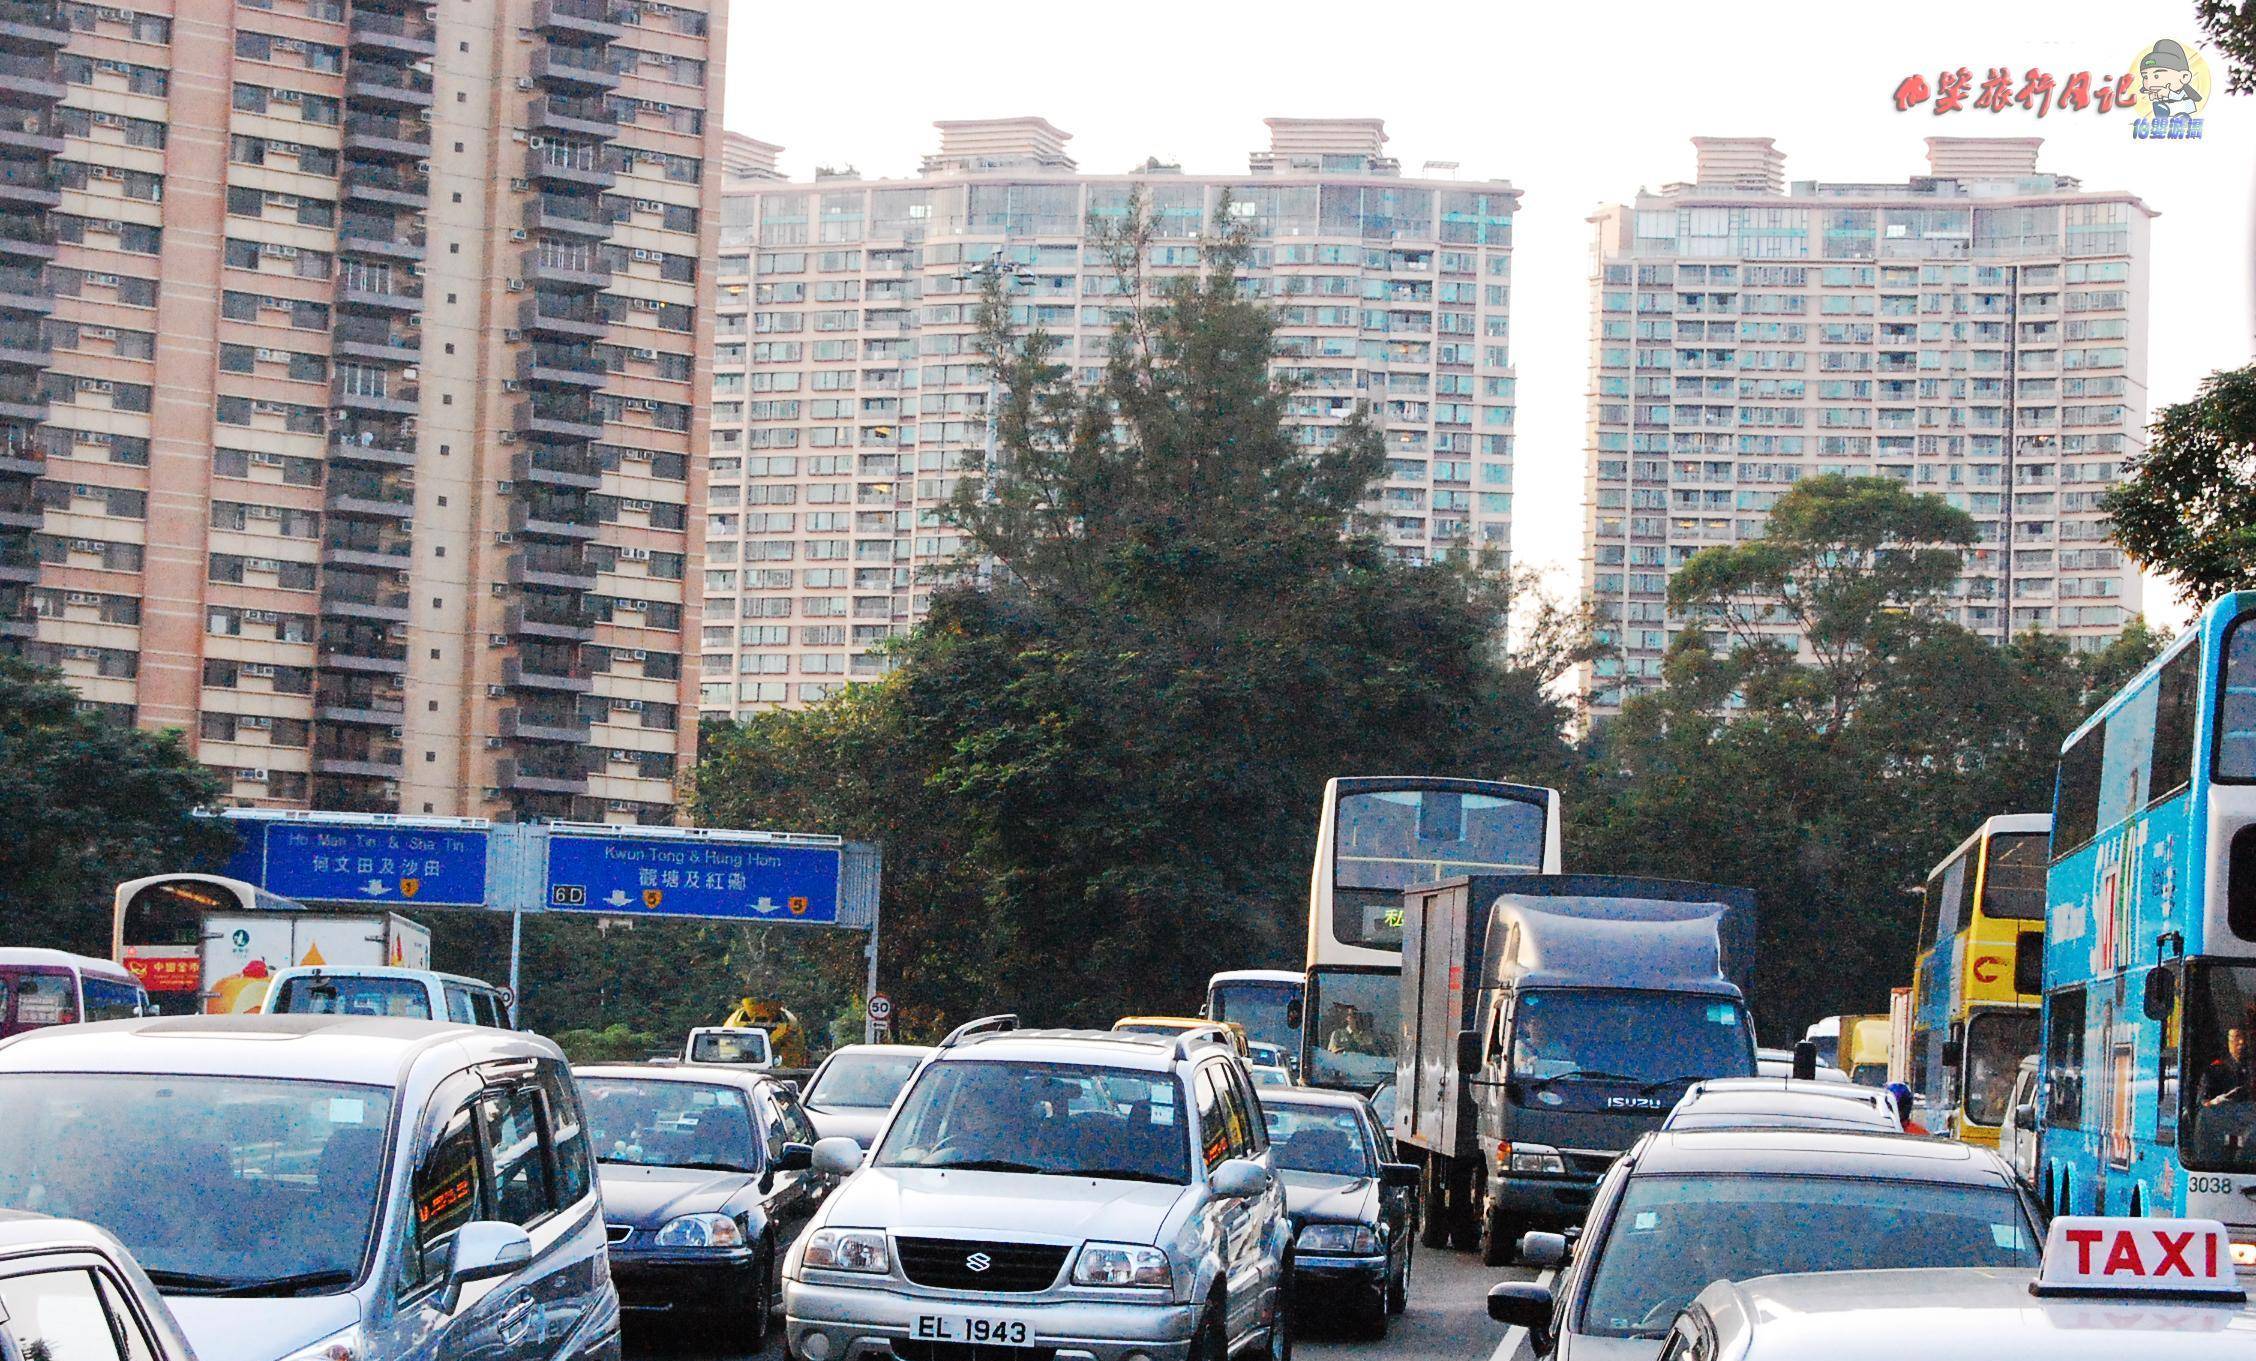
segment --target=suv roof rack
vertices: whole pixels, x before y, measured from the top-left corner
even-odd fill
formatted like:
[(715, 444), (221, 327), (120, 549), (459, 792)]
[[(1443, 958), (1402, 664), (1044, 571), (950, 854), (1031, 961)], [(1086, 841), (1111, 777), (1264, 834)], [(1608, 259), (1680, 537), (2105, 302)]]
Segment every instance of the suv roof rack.
[(1195, 1045), (1210, 1044), (1225, 1048), (1235, 1054), (1235, 1045), (1228, 1032), (1220, 1023), (1186, 1029), (1179, 1034), (1175, 1042), (1173, 1056), (1177, 1060), (1188, 1059)]
[(946, 1049), (977, 1036), (1018, 1030), (1021, 1026), (1020, 1017), (1014, 1013), (1005, 1013), (978, 1018), (965, 1023), (951, 1031), (936, 1048)]

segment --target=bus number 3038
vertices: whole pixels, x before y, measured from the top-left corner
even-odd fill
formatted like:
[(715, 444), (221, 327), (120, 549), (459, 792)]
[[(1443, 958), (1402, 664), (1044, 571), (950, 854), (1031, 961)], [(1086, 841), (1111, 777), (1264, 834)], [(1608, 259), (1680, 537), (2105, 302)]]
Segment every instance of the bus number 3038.
[(2235, 1184), (2231, 1178), (2221, 1176), (2187, 1175), (2187, 1190), (2189, 1194), (2219, 1194), (2228, 1195), (2234, 1192)]

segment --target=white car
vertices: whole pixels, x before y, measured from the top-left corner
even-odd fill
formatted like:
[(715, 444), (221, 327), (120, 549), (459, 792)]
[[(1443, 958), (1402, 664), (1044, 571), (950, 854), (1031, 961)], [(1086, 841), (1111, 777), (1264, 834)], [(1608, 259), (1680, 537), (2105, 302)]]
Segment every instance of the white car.
[(86, 1222), (0, 1210), (0, 1355), (9, 1358), (51, 1358), (55, 1361), (97, 1361), (122, 1355), (138, 1361), (196, 1361), (171, 1312), (131, 1254), (107, 1231)]
[(280, 968), (272, 977), (259, 1010), (266, 1014), (335, 1015), (447, 1021), (506, 1029), (512, 1027), (508, 992), (478, 979), (434, 971), (393, 966), (310, 966)]
[(1902, 1127), (1887, 1092), (1854, 1084), (1790, 1078), (1759, 1077), (1709, 1080), (1691, 1085), (1664, 1121), (1663, 1130), (1724, 1129), (1801, 1129), (1877, 1133), (1902, 1133)]
[[(1789, 1050), (1761, 1048), (1757, 1050), (1757, 1076), (1769, 1078), (1785, 1078), (1793, 1076), (1794, 1054)], [(1836, 1066), (1821, 1062), (1815, 1067), (1814, 1080), (1839, 1083), (1851, 1082), (1848, 1074)]]

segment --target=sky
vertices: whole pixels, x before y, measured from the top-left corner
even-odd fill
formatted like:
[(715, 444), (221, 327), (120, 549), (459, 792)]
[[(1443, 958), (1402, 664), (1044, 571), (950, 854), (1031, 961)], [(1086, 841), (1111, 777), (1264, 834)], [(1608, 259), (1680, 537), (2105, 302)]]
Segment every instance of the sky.
[[(1925, 173), (1925, 136), (2043, 136), (2038, 168), (2079, 177), (2087, 187), (2132, 190), (2154, 210), (2148, 409), (2191, 397), (2206, 373), (2248, 363), (2256, 327), (2256, 96), (2212, 96), (2201, 142), (2133, 142), (2130, 118), (2085, 112), (1897, 112), (1892, 96), (1906, 75), (1994, 68), (2117, 76), (2160, 36), (2197, 48), (2192, 0), (2029, 3), (1917, 0), (1863, 6), (1718, 0), (1699, 6), (1635, 0), (1573, 5), (1204, 1), (1093, 5), (986, 0), (948, 5), (870, 0), (849, 7), (740, 3), (731, 8), (725, 125), (782, 147), (786, 175), (849, 164), (870, 176), (913, 174), (939, 119), (1040, 115), (1074, 136), (1067, 149), (1086, 171), (1122, 171), (1154, 155), (1194, 172), (1243, 172), (1248, 152), (1266, 146), (1265, 116), (1385, 118), (1391, 152), (1412, 175), (1427, 161), (1458, 162), (1463, 178), (1508, 178), (1523, 194), (1515, 225), (1513, 324), (1518, 391), (1514, 556), (1568, 596), (1579, 586), (1592, 210), (1692, 174), (1694, 135), (1774, 136), (1792, 179), (1899, 181)], [(2150, 580), (2148, 613), (2167, 624), (2183, 617)]]

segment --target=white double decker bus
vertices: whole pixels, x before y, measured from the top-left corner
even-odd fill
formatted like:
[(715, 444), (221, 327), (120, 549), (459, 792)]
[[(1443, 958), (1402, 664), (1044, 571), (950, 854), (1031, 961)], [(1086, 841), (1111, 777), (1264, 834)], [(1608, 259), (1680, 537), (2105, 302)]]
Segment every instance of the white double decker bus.
[(1360, 776), (1334, 778), (1326, 784), (1312, 877), (1300, 1075), (1303, 1083), (1371, 1092), (1393, 1081), (1398, 1034), (1402, 888), (1471, 873), (1560, 873), (1560, 795), (1554, 789), (1487, 780), (1434, 776)]

